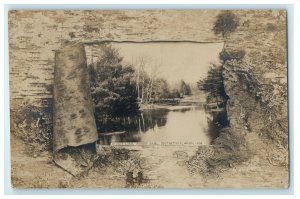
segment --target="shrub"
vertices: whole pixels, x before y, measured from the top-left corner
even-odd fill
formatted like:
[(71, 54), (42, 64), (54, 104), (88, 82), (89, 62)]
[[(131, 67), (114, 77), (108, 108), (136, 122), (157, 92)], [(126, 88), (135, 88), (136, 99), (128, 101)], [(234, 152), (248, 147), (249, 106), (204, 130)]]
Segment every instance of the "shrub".
[(224, 38), (228, 33), (235, 31), (239, 24), (239, 20), (237, 16), (230, 11), (225, 11), (217, 16), (217, 19), (214, 26), (213, 30), (216, 34), (220, 34), (221, 33)]
[(12, 116), (12, 126), (13, 124), (12, 132), (15, 136), (19, 138), (25, 142), (28, 150), (27, 152), (31, 155), (34, 153), (52, 149), (52, 134), (53, 130), (52, 119), (52, 113), (51, 109), (34, 106), (26, 102), (17, 107), (15, 110), (11, 110)]

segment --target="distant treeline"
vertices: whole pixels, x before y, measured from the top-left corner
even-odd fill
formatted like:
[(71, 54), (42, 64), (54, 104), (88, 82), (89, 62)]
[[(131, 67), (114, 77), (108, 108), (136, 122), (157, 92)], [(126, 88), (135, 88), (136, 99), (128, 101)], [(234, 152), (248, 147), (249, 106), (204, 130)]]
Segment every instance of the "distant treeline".
[[(143, 104), (148, 104), (157, 102), (163, 99), (169, 99), (180, 98), (186, 95), (191, 95), (191, 86), (182, 80), (180, 80), (176, 85), (170, 85), (166, 79), (157, 77), (159, 65), (152, 65), (148, 63), (145, 58), (140, 58), (137, 62), (135, 76), (136, 84), (136, 88), (138, 95), (139, 102)], [(151, 72), (149, 73), (146, 72), (146, 68), (150, 69)]]

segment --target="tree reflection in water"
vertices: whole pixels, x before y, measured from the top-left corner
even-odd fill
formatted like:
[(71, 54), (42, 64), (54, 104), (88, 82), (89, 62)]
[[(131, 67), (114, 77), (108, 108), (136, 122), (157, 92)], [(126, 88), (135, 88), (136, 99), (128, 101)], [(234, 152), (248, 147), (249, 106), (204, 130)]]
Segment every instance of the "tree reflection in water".
[(226, 111), (216, 112), (211, 112), (208, 114), (212, 117), (208, 118), (208, 128), (207, 132), (209, 137), (213, 140), (219, 136), (220, 132), (220, 130), (229, 126), (229, 121), (227, 115), (227, 111), (225, 110)]
[[(98, 130), (101, 144), (109, 144), (112, 142), (162, 142), (166, 141), (177, 142), (201, 142), (205, 145), (208, 144), (218, 136), (221, 129), (229, 125), (229, 120), (228, 122), (226, 111), (218, 112), (212, 112), (206, 113), (202, 106), (197, 106), (193, 107), (174, 107), (174, 110), (160, 109), (150, 109), (142, 110), (137, 116), (133, 117), (116, 118), (99, 122)], [(105, 133), (111, 133), (108, 135)], [(113, 135), (111, 135), (113, 131)]]
[[(161, 127), (166, 125), (167, 121), (167, 117), (169, 110), (165, 109), (149, 109), (141, 111), (138, 115), (134, 117), (130, 117), (116, 118), (103, 120), (98, 122), (97, 128), (100, 136), (100, 140), (102, 140), (105, 144), (109, 144), (113, 141), (124, 142), (137, 142), (141, 141), (140, 133), (146, 133), (149, 129), (153, 129), (156, 127)], [(102, 136), (106, 133), (115, 132), (122, 132), (124, 131), (126, 132), (117, 135), (111, 136)]]

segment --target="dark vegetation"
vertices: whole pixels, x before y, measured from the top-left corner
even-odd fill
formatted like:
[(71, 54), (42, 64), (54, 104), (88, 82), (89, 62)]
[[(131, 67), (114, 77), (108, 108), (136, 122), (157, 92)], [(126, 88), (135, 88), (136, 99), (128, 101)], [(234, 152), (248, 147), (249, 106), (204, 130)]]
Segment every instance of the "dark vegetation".
[(46, 108), (39, 107), (31, 105), (27, 102), (19, 105), (15, 110), (11, 111), (11, 117), (14, 122), (10, 124), (13, 135), (17, 137), (26, 142), (26, 153), (31, 156), (38, 156), (43, 151), (48, 151), (52, 150), (52, 142), (53, 144), (52, 135), (53, 130), (52, 117), (52, 107)]
[(199, 90), (203, 91), (207, 93), (207, 103), (214, 103), (221, 104), (228, 99), (228, 96), (227, 96), (224, 88), (222, 72), (222, 66), (218, 66), (214, 64), (213, 64), (209, 70), (206, 78), (198, 81), (197, 83), (198, 85)]
[(92, 98), (94, 102), (95, 110), (95, 114), (96, 120), (106, 119), (110, 119), (118, 117), (123, 117), (137, 115), (139, 108), (137, 101), (137, 93), (135, 87), (134, 74), (134, 70), (132, 66), (124, 66), (122, 63), (122, 59), (119, 54), (118, 51), (109, 46), (108, 46), (103, 49), (103, 56), (93, 65), (89, 66), (91, 74), (91, 88)]
[(216, 139), (218, 136), (219, 138), (220, 132), (221, 132), (223, 128), (229, 127), (229, 123), (227, 115), (227, 111), (223, 111), (219, 112), (214, 112), (208, 113), (212, 116), (212, 120), (208, 119), (208, 132), (211, 134), (209, 135), (213, 140)]
[(218, 64), (211, 64), (211, 66), (207, 74), (206, 78), (202, 79), (197, 82), (198, 89), (207, 93), (207, 103), (216, 103), (219, 105), (224, 106), (229, 98), (225, 91), (224, 84), (224, 79), (222, 73), (223, 69), (223, 65), (228, 61), (235, 60), (235, 61), (239, 61), (243, 59), (245, 55), (245, 50), (227, 51), (223, 50), (219, 55), (220, 61), (221, 59), (221, 64), (217, 65)]
[(221, 13), (217, 16), (217, 19), (214, 26), (213, 31), (217, 34), (222, 34), (223, 37), (227, 36), (230, 33), (236, 30), (239, 25), (239, 20), (237, 16), (230, 11), (225, 11)]
[(225, 166), (226, 167), (232, 167), (236, 164), (238, 164), (248, 159), (250, 155), (250, 151), (247, 148), (245, 144), (245, 138), (236, 133), (231, 130), (233, 129), (228, 128), (224, 128), (220, 130), (220, 134), (217, 138), (213, 140), (214, 154), (214, 155), (207, 159), (206, 162), (211, 171)]
[(109, 146), (111, 147), (103, 147), (93, 164), (92, 170), (98, 172), (102, 172), (104, 173), (109, 171), (107, 170), (114, 170), (108, 172), (113, 172), (123, 177), (125, 181), (126, 187), (139, 187), (142, 183), (146, 183), (150, 180), (144, 175), (144, 170), (146, 167), (145, 163), (145, 159), (141, 157), (136, 151), (132, 151), (124, 148), (116, 148)]
[(219, 56), (220, 58), (224, 63), (229, 60), (241, 60), (243, 59), (245, 55), (245, 51), (243, 50), (227, 51), (225, 51), (225, 50), (221, 52)]

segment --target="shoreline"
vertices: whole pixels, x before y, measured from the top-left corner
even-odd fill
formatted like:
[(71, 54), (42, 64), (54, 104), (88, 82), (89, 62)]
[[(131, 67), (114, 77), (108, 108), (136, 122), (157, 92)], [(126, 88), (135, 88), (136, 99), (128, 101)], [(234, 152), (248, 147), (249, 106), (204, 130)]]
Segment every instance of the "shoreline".
[(173, 110), (178, 110), (188, 108), (198, 107), (202, 107), (203, 106), (195, 105), (173, 105), (175, 106), (169, 105), (163, 105), (153, 104), (149, 104), (147, 105), (140, 105), (140, 109), (138, 110), (142, 111), (144, 110), (159, 109), (163, 109), (172, 111)]

